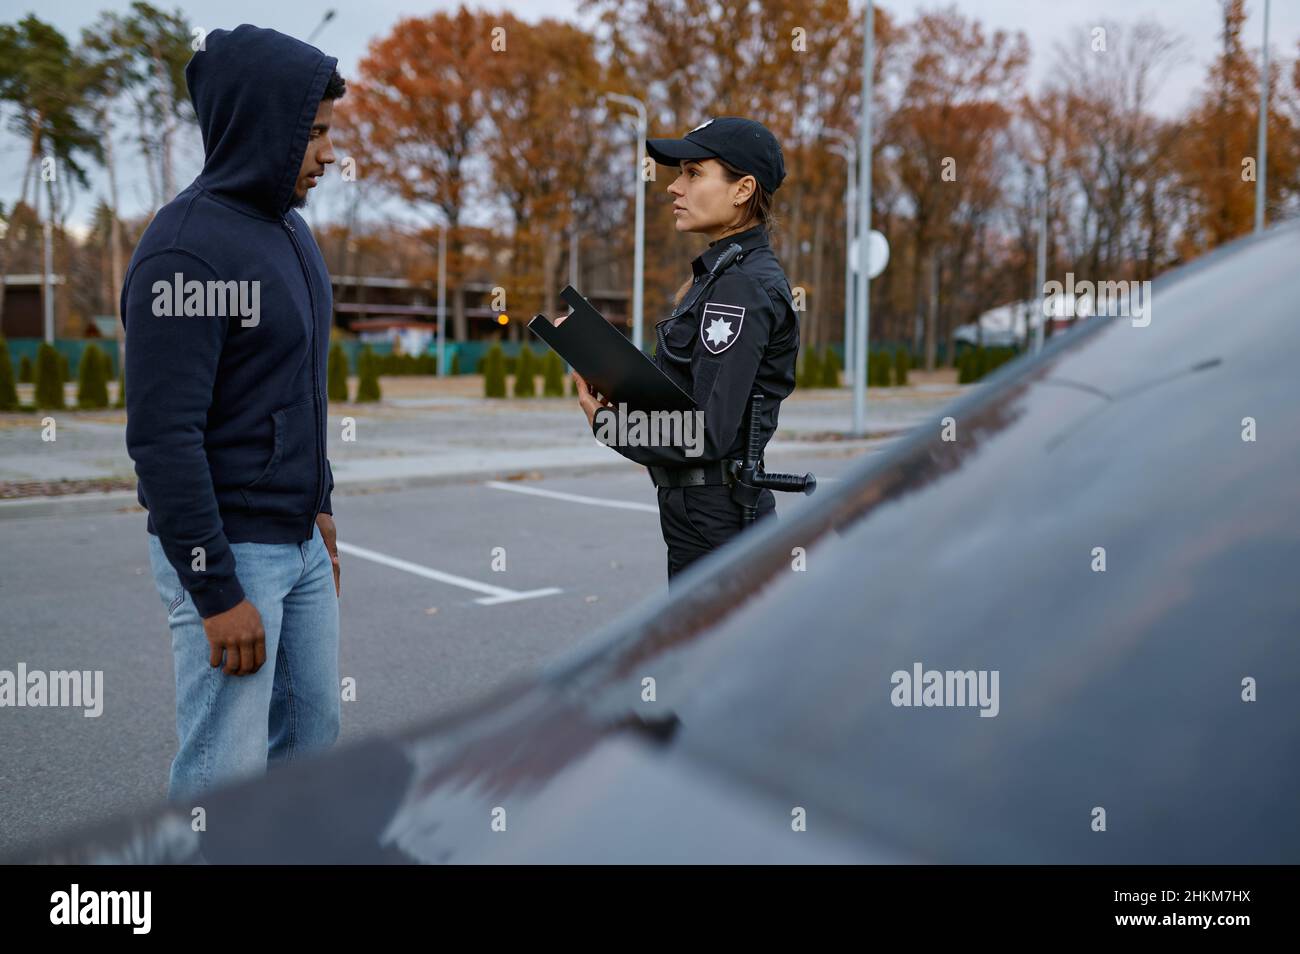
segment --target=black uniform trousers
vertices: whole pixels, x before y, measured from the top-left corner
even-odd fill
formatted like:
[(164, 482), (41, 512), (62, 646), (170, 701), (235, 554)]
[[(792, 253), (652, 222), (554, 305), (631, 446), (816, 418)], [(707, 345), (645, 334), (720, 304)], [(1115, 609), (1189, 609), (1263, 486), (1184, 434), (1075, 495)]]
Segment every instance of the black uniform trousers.
[[(741, 507), (731, 498), (731, 488), (723, 485), (703, 485), (683, 487), (657, 487), (661, 528), (667, 548), (667, 573), (670, 582), (688, 566), (726, 543), (743, 529)], [(758, 521), (775, 515), (775, 498), (772, 490), (762, 490), (757, 506)]]

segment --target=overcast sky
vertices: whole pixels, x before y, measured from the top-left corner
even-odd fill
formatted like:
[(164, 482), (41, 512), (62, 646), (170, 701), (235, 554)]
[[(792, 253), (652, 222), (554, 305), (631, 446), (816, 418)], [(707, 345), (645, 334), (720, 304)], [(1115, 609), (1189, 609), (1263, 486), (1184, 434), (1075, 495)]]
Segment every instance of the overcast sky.
[[(1161, 115), (1175, 115), (1188, 104), (1217, 49), (1219, 24), (1219, 0), (956, 0), (955, 4), (964, 14), (978, 18), (987, 28), (1021, 30), (1027, 35), (1032, 53), (1032, 77), (1036, 85), (1050, 75), (1053, 45), (1074, 27), (1107, 18), (1125, 24), (1148, 17), (1182, 34), (1188, 55), (1173, 68), (1152, 107)], [(390, 0), (308, 3), (297, 0), (223, 0), (219, 3), (188, 0), (152, 0), (164, 9), (180, 8), (196, 26), (209, 29), (249, 22), (306, 38), (317, 28), (325, 10), (333, 6), (338, 15), (320, 30), (313, 43), (338, 59), (345, 78), (354, 72), (371, 39), (387, 33), (399, 17), (458, 7), (457, 3)], [(128, 11), (130, 0), (59, 0), (54, 5), (0, 0), (0, 22), (14, 22), (30, 11), (59, 28), (73, 41), (105, 10)], [(1272, 0), (1269, 44), (1274, 56), (1294, 58), (1300, 38), (1300, 0)], [(546, 14), (583, 22), (593, 19), (579, 12), (578, 0), (508, 0), (497, 3), (469, 4), (480, 9), (508, 9), (525, 20), (535, 20)], [(21, 145), (10, 133), (0, 131), (0, 199), (6, 206), (17, 196), (24, 157)], [(147, 205), (148, 188), (143, 174), (132, 174), (133, 163), (121, 161), (120, 183), (124, 213), (135, 214)], [(80, 194), (71, 219), (83, 225), (99, 196), (105, 194), (104, 176), (93, 169), (91, 195)], [(950, 5), (929, 0), (887, 0), (879, 5), (905, 21), (921, 10)], [(186, 183), (197, 173), (202, 153), (196, 141), (178, 155), (178, 183)], [(1244, 34), (1248, 47), (1258, 46), (1262, 35), (1263, 0), (1248, 0), (1249, 21)], [(119, 156), (128, 157), (132, 148), (125, 140), (119, 147)], [(680, 133), (685, 130), (652, 130), (652, 135)]]

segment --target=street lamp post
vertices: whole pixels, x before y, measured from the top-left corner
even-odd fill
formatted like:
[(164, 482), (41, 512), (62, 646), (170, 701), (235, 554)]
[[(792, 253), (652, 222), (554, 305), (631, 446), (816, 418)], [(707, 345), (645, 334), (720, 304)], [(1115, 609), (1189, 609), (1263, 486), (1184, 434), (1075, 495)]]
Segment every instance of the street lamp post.
[(874, 43), (873, 29), (874, 11), (873, 0), (866, 0), (864, 18), (864, 52), (860, 121), (861, 141), (858, 152), (860, 167), (858, 179), (858, 199), (859, 267), (857, 271), (857, 320), (855, 324), (853, 430), (855, 436), (866, 436), (866, 375), (869, 322), (869, 270), (867, 266), (867, 237), (870, 231), (870, 211), (872, 176), (872, 139), (871, 108), (873, 87)]
[(1042, 299), (1039, 306), (1038, 324), (1034, 330), (1033, 353), (1041, 351), (1044, 343), (1045, 325), (1048, 319), (1045, 294), (1046, 284), (1046, 255), (1048, 220), (1049, 179), (1045, 168), (1040, 203), (1040, 210), (1036, 262), (1036, 284), (1035, 297)]
[(1255, 232), (1262, 232), (1265, 225), (1265, 212), (1267, 169), (1267, 126), (1269, 81), (1268, 44), (1269, 13), (1270, 0), (1265, 0), (1264, 13), (1262, 64), (1260, 81), (1256, 187), (1255, 194)]
[(442, 225), (439, 230), (438, 263), (437, 316), (437, 373), (439, 377), (444, 377), (447, 373), (445, 357), (446, 278), (446, 261), (447, 229), (446, 225)]
[(308, 37), (306, 42), (311, 43), (319, 33), (336, 15), (336, 11), (332, 8), (326, 10), (320, 23), (316, 26)]
[(634, 165), (635, 221), (633, 293), (633, 319), (632, 340), (638, 349), (642, 349), (643, 325), (644, 239), (645, 193), (642, 166), (648, 127), (646, 107), (642, 101), (634, 97), (615, 93), (605, 93), (604, 98), (628, 107), (635, 111), (637, 133), (636, 160)]
[[(54, 288), (52, 238), (52, 221), (55, 213), (52, 185), (46, 188), (48, 208), (42, 226), (43, 257), (42, 298), (45, 342), (53, 346), (55, 339), (54, 312)], [(39, 219), (40, 213), (40, 187), (42, 183), (38, 181), (36, 185), (36, 200), (35, 207)]]
[(856, 224), (855, 220), (857, 151), (855, 139), (848, 132), (827, 128), (823, 133), (841, 144), (839, 148), (832, 147), (831, 151), (846, 160), (845, 216), (846, 222), (845, 275), (844, 332), (844, 354), (846, 377), (853, 381), (855, 367), (853, 351), (854, 273), (852, 255)]

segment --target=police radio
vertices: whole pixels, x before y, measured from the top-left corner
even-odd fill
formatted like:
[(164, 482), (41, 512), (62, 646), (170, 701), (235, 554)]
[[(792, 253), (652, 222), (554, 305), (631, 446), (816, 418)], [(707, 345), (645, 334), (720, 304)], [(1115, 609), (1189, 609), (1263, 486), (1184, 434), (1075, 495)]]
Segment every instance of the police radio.
[[(740, 244), (732, 242), (719, 256), (698, 289), (693, 289), (695, 303), (704, 296), (723, 270), (729, 266), (743, 250)], [(689, 364), (693, 358), (690, 354), (682, 355), (675, 354), (668, 346), (664, 335), (663, 326), (667, 319), (656, 324), (656, 330), (658, 349), (671, 362), (681, 365)]]

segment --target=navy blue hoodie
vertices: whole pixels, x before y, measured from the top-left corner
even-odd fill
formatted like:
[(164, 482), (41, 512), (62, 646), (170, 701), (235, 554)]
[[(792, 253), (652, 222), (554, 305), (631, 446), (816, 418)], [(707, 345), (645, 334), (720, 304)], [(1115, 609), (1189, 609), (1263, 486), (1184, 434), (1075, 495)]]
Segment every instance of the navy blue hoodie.
[[(310, 539), (318, 512), (331, 513), (332, 476), (326, 454), (326, 367), (332, 309), (331, 287), (322, 256), (303, 218), (289, 207), (314, 118), (336, 61), (310, 45), (274, 31), (243, 25), (232, 31), (212, 30), (185, 70), (204, 144), (205, 162), (200, 177), (157, 213), (134, 252), (122, 290), (122, 312), (126, 330), (127, 447), (138, 477), (138, 499), (149, 512), (147, 529), (156, 536), (202, 617), (224, 612), (244, 599), (230, 542), (293, 543)], [(228, 294), (243, 291), (243, 310)], [(206, 567), (195, 559), (201, 546)], [(260, 306), (253, 317), (254, 289)]]

